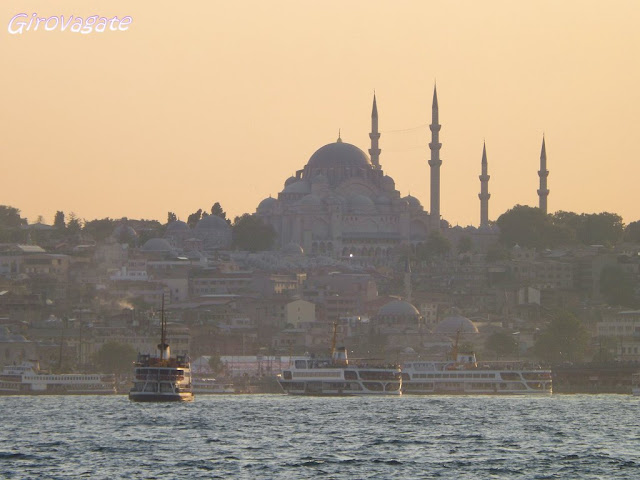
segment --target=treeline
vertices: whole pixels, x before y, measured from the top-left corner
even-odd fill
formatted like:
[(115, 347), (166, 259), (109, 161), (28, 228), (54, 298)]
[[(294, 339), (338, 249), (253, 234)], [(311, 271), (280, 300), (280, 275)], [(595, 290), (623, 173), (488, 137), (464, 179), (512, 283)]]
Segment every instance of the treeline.
[[(81, 220), (73, 211), (67, 215), (62, 211), (56, 211), (52, 228), (37, 228), (33, 225), (29, 226), (27, 219), (21, 217), (20, 210), (14, 207), (0, 205), (0, 243), (25, 243), (29, 241), (47, 246), (60, 243), (77, 244), (88, 241), (103, 242), (114, 235), (117, 242), (140, 246), (152, 238), (163, 237), (168, 225), (178, 219), (175, 213), (167, 212), (167, 223), (163, 224), (156, 220), (116, 219), (108, 218), (89, 220)], [(246, 213), (236, 217), (232, 223), (220, 203), (216, 202), (208, 212), (200, 209), (189, 215), (186, 223), (194, 229), (198, 222), (209, 215), (215, 215), (226, 221), (232, 230), (233, 248), (251, 251), (259, 251), (271, 249), (277, 236), (273, 228), (254, 215)], [(45, 223), (40, 216), (35, 223)]]
[(500, 229), (500, 240), (506, 246), (510, 247), (516, 245), (532, 248), (552, 248), (560, 246), (583, 245), (597, 245), (612, 246), (625, 241), (635, 243), (640, 243), (640, 221), (635, 221), (625, 226), (620, 216), (614, 213), (578, 214), (573, 212), (559, 211), (555, 213), (546, 215), (539, 208), (517, 205), (499, 217), (496, 223)]

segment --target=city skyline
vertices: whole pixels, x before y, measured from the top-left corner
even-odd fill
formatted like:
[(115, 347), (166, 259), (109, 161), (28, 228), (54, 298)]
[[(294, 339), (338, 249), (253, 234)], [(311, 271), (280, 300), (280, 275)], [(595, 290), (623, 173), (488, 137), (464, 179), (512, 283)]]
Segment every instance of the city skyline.
[(374, 89), (378, 101), (381, 169), (393, 177), (402, 195), (414, 195), (429, 210), (429, 150), (432, 92), (437, 82), (441, 129), (440, 214), (453, 225), (480, 224), (481, 160), (486, 141), (490, 221), (517, 204), (538, 206), (540, 151), (543, 135), (546, 143), (550, 213), (560, 210), (588, 213), (607, 211), (621, 215), (627, 224), (640, 218), (633, 208), (640, 198), (634, 180), (640, 176), (640, 147), (634, 140), (640, 96), (635, 89), (640, 80), (640, 67), (633, 60), (640, 51), (635, 25), (640, 18), (640, 7), (632, 2), (617, 2), (615, 11), (596, 2), (542, 2), (530, 5), (499, 2), (436, 4), (429, 2), (326, 2), (321, 5), (286, 1), (275, 9), (253, 0), (236, 5), (198, 5), (198, 13), (166, 1), (140, 5), (115, 0), (97, 10), (81, 1), (66, 1), (63, 7), (35, 0), (27, 7), (0, 6), (5, 25), (14, 14), (29, 10), (43, 16), (104, 14), (133, 17), (127, 32), (85, 35), (42, 31), (6, 36), (1, 52), (10, 73), (0, 80), (7, 114), (3, 116), (0, 152), (4, 160), (5, 183), (0, 203), (18, 208), (33, 223), (40, 214), (50, 224), (57, 209), (84, 218), (146, 218), (164, 221), (169, 210), (185, 221), (189, 214), (219, 202), (231, 217), (253, 211), (261, 200), (282, 190), (282, 179), (296, 172), (317, 149), (336, 140), (339, 129), (343, 140), (365, 151), (369, 148), (370, 115)]

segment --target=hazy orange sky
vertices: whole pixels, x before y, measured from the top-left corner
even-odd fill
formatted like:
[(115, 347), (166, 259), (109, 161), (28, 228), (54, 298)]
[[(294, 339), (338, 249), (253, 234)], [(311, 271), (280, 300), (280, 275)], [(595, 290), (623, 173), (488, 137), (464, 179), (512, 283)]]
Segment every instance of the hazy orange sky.
[[(0, 147), (3, 169), (0, 203), (17, 207), (33, 223), (39, 214), (50, 224), (57, 209), (86, 219), (127, 217), (166, 220), (168, 210), (184, 220), (191, 213), (219, 201), (231, 216), (254, 211), (261, 199), (279, 193), (286, 178), (303, 167), (316, 149), (335, 140), (340, 128), (343, 140), (368, 150), (372, 96), (375, 88), (378, 102), (382, 169), (394, 178), (402, 196), (411, 193), (429, 210), (429, 129), (433, 84), (437, 81), (441, 129), (441, 214), (454, 225), (478, 224), (482, 142), (486, 139), (490, 179), (489, 217), (494, 220), (514, 204), (537, 206), (539, 155), (544, 131), (548, 157), (549, 211), (616, 212), (628, 222), (640, 219), (640, 120), (640, 1), (625, 1), (329, 1), (237, 1), (5, 0), (0, 7), (3, 29), (0, 44), (2, 109)], [(11, 36), (6, 29), (11, 17), (20, 12), (42, 16), (132, 16), (129, 31), (82, 34), (40, 31)]]

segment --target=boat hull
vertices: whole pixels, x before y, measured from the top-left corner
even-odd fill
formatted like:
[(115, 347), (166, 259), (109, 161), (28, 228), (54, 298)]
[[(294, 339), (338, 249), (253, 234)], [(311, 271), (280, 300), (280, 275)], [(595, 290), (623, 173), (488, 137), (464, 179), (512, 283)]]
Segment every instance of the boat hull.
[(161, 402), (186, 402), (194, 400), (194, 395), (191, 393), (166, 394), (152, 393), (137, 392), (135, 393), (129, 393), (129, 400), (136, 402), (152, 402), (156, 403)]

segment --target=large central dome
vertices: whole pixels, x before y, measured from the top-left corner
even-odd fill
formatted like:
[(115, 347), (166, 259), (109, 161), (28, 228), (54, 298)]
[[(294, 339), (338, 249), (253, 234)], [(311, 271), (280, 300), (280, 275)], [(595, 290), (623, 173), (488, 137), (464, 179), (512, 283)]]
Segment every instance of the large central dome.
[(321, 169), (352, 166), (353, 167), (367, 167), (372, 165), (370, 160), (366, 153), (357, 147), (351, 144), (340, 141), (325, 145), (316, 151), (309, 160), (307, 166), (313, 169)]

